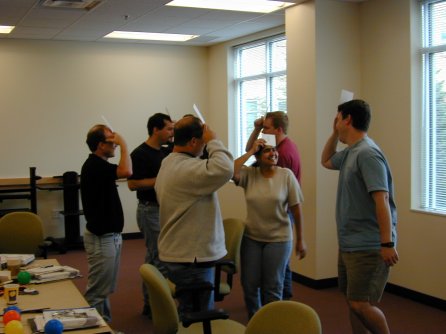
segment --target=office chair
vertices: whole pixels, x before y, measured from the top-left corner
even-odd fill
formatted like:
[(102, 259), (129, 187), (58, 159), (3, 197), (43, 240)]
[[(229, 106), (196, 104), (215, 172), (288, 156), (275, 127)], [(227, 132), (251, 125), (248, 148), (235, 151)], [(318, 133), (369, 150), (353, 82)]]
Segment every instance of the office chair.
[[(226, 295), (228, 295), (232, 289), (233, 275), (239, 271), (240, 261), (240, 251), (242, 239), (245, 227), (244, 223), (242, 220), (234, 218), (225, 218), (223, 222), (225, 234), (225, 243), (228, 254), (223, 259), (217, 262), (216, 267), (214, 289), (214, 301), (222, 301)], [(223, 272), (226, 276), (226, 280), (222, 280), (224, 277)]]
[(150, 303), (155, 334), (200, 334), (272, 334), (321, 334), (321, 324), (318, 315), (310, 306), (294, 301), (278, 301), (270, 303), (262, 307), (251, 319), (246, 327), (237, 322), (227, 319), (228, 315), (224, 314), (220, 310), (199, 312), (192, 313), (184, 316), (181, 325), (175, 302), (166, 280), (156, 267), (150, 264), (143, 264), (139, 269), (141, 276), (149, 291)]
[(156, 267), (150, 264), (142, 264), (139, 270), (142, 278), (148, 289), (150, 298), (150, 304), (154, 329), (154, 333), (159, 334), (172, 334), (176, 333), (181, 334), (203, 333), (224, 334), (238, 334), (244, 333), (245, 327), (237, 322), (230, 320), (221, 320), (228, 317), (227, 313), (220, 310), (207, 311), (192, 313), (183, 319), (183, 324), (180, 323), (177, 307), (166, 280)]
[[(227, 218), (223, 220), (223, 224), (225, 233), (225, 244), (227, 251), (227, 255), (216, 263), (215, 268), (214, 295), (214, 301), (222, 301), (225, 296), (229, 294), (232, 288), (233, 279), (233, 275), (239, 272), (240, 264), (240, 253), (241, 243), (245, 227), (244, 223), (242, 220), (235, 218)], [(167, 282), (171, 292), (174, 297), (176, 296), (176, 291), (175, 284), (168, 279)]]
[(47, 259), (47, 245), (44, 240), (43, 222), (37, 214), (30, 212), (23, 212), (11, 212), (0, 218), (0, 253), (19, 254), (34, 254)]
[(319, 317), (315, 310), (309, 306), (299, 302), (291, 301), (276, 301), (265, 305), (256, 312), (247, 325), (245, 334), (322, 334), (321, 323)]

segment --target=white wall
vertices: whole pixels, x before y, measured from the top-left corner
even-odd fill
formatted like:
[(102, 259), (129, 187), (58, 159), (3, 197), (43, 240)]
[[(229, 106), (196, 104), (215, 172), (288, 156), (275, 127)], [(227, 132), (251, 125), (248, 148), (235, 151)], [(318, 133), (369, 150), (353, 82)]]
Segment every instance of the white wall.
[[(206, 118), (208, 110), (207, 48), (132, 44), (60, 42), (9, 40), (0, 40), (0, 112), (1, 116), (0, 129), (1, 136), (0, 155), (2, 159), (0, 178), (28, 176), (28, 166), (36, 166), (38, 175), (47, 176), (61, 175), (68, 170), (79, 171), (89, 152), (85, 140), (88, 129), (95, 124), (103, 122), (100, 115), (105, 115), (116, 131), (121, 133), (126, 139), (131, 150), (147, 138), (146, 120), (155, 112), (165, 112), (167, 107), (173, 118), (180, 118), (183, 114), (192, 112), (192, 103), (197, 103)], [(52, 218), (52, 210), (63, 208), (61, 192), (39, 191), (38, 211), (46, 223), (46, 234), (57, 237), (63, 236), (63, 218)], [(124, 182), (118, 185), (125, 212), (125, 232), (138, 232), (135, 218), (136, 194), (130, 192)]]
[[(329, 132), (341, 89), (349, 89), (370, 102), (374, 112), (369, 135), (384, 149), (393, 170), (399, 218), (399, 243), (400, 263), (392, 269), (391, 282), (400, 286), (446, 300), (446, 269), (440, 257), (446, 253), (446, 222), (444, 217), (415, 212), (410, 209), (411, 158), (411, 113), (419, 110), (416, 85), (411, 84), (413, 74), (411, 57), (415, 47), (411, 42), (416, 29), (411, 20), (411, 8), (416, 6), (416, 0), (370, 0), (360, 4), (336, 2), (331, 0), (315, 0), (288, 9), (286, 18), (289, 53), (289, 87), (290, 137), (298, 143), (303, 159), (304, 216), (309, 253), (307, 260), (292, 263), (294, 270), (314, 279), (336, 277), (336, 240), (334, 222), (334, 206), (337, 174), (321, 168), (318, 158)], [(29, 165), (36, 165), (41, 176), (59, 175), (68, 170), (78, 171), (88, 152), (84, 140), (89, 127), (100, 120), (102, 113), (128, 140), (132, 149), (146, 138), (146, 123), (149, 116), (168, 107), (176, 117), (189, 112), (192, 104), (197, 103), (211, 126), (225, 143), (230, 138), (232, 123), (228, 115), (233, 109), (227, 89), (230, 84), (231, 61), (227, 59), (232, 46), (250, 39), (246, 38), (208, 48), (144, 45), (0, 40), (0, 130), (2, 163), (0, 178), (27, 176)], [(245, 217), (246, 211), (242, 190), (229, 183), (219, 191), (223, 216)], [(39, 192), (39, 212), (44, 215), (48, 234), (63, 233), (62, 221), (50, 218), (53, 207), (61, 207), (60, 192)], [(126, 215), (125, 232), (136, 232), (135, 213), (136, 199), (123, 182), (119, 188)], [(256, 39), (280, 30), (253, 35)]]
[(287, 82), (289, 125), (289, 137), (296, 142), (301, 155), (302, 171), (302, 179), (301, 183), (304, 196), (303, 210), (304, 218), (304, 236), (308, 249), (307, 257), (303, 260), (298, 262), (294, 255), (291, 258), (292, 270), (312, 278), (318, 278), (317, 263), (318, 256), (317, 236), (318, 232), (316, 208), (316, 187), (315, 180), (316, 162), (315, 158), (316, 138), (315, 134), (316, 120), (316, 53), (316, 13), (312, 4), (305, 3), (294, 7), (286, 11), (287, 61)]
[(400, 263), (392, 269), (391, 282), (400, 286), (446, 300), (446, 290), (443, 285), (446, 280), (446, 268), (443, 264), (442, 256), (446, 253), (446, 244), (444, 240), (446, 233), (446, 220), (444, 216), (420, 213), (411, 210), (411, 151), (412, 131), (419, 123), (411, 123), (412, 115), (420, 115), (420, 99), (418, 58), (419, 24), (416, 14), (419, 2), (415, 0), (373, 0), (361, 4), (361, 49), (362, 61), (361, 68), (363, 96), (369, 101), (374, 110), (370, 134), (384, 150), (393, 172), (399, 221), (398, 226), (399, 239), (398, 244)]
[(305, 200), (303, 205), (305, 221), (305, 236), (309, 249), (308, 257), (300, 263), (294, 259), (293, 270), (313, 279), (323, 279), (337, 276), (336, 264), (337, 254), (337, 243), (334, 216), (334, 207), (336, 195), (337, 174), (326, 170), (320, 166), (320, 154), (331, 129), (342, 88), (353, 91), (357, 96), (360, 92), (359, 59), (359, 30), (358, 7), (336, 1), (309, 1), (286, 11), (286, 22), (288, 61), (288, 111), (291, 121), (290, 136), (295, 138), (301, 153), (303, 168), (303, 179), (302, 183)]

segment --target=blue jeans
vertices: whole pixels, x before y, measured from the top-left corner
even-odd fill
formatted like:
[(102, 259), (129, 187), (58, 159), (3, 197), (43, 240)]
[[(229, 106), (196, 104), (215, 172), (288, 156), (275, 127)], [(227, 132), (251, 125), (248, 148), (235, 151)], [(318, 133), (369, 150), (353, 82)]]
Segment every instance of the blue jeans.
[[(286, 266), (284, 281), (283, 295), (283, 299), (285, 300), (289, 300), (293, 297), (292, 284), (292, 272), (290, 266), (290, 259), (288, 259)], [(294, 232), (293, 227), (294, 229), (294, 218), (291, 212), (287, 212), (290, 219), (292, 230), (292, 232)]]
[[(159, 259), (157, 242), (160, 231), (159, 216), (159, 206), (151, 204), (138, 203), (137, 210), (137, 224), (144, 238), (146, 247), (146, 253), (144, 262), (151, 264), (158, 268), (163, 275), (167, 276), (167, 270)], [(148, 291), (144, 283), (142, 283), (142, 288), (144, 301), (144, 305), (148, 307), (149, 303)]]
[(289, 300), (293, 297), (292, 290), (292, 272), (290, 266), (290, 260), (288, 260), (286, 265), (285, 272), (284, 280), (283, 295), (283, 299), (285, 300)]
[(114, 292), (117, 283), (117, 279), (120, 263), (120, 259), (122, 244), (122, 237), (120, 233), (107, 233), (99, 237), (85, 229), (84, 238), (84, 246), (86, 251), (88, 264), (88, 279), (85, 297), (90, 306), (95, 307), (107, 322), (111, 322), (111, 310), (110, 306), (109, 295)]
[(259, 242), (244, 236), (242, 241), (241, 254), (241, 281), (244, 292), (244, 298), (250, 319), (261, 306), (271, 302), (282, 299), (283, 285), (286, 265), (291, 254), (292, 246), (292, 241), (280, 242)]
[[(190, 263), (179, 263), (163, 262), (168, 270), (168, 278), (176, 285), (176, 289), (186, 288), (192, 284), (203, 283), (207, 283), (214, 284), (215, 272), (214, 264)], [(197, 298), (197, 292), (190, 291), (192, 292), (186, 292), (177, 297), (179, 303), (178, 310), (180, 316), (185, 313), (193, 311), (193, 307), (194, 299)], [(199, 305), (200, 311), (209, 310), (214, 308), (214, 294), (213, 290), (204, 290), (199, 293)]]

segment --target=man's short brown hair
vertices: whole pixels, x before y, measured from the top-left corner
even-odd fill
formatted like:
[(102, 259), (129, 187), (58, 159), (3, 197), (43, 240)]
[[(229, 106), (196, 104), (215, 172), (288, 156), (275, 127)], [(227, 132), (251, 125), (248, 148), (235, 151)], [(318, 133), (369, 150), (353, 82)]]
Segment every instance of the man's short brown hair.
[(288, 123), (289, 125), (288, 117), (286, 113), (282, 111), (273, 111), (275, 112), (270, 112), (266, 113), (265, 119), (269, 119), (268, 118), (272, 120), (272, 124), (275, 129), (280, 128), (282, 128), (283, 132), (287, 135)]

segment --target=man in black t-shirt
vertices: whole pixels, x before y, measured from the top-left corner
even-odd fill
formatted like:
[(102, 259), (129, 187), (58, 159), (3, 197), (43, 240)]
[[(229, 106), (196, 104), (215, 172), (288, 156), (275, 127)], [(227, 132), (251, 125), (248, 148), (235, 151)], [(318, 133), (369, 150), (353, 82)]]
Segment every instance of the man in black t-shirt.
[[(157, 113), (150, 117), (147, 124), (147, 128), (149, 136), (146, 141), (133, 150), (131, 157), (133, 165), (133, 174), (128, 180), (128, 186), (130, 190), (137, 192), (138, 205), (137, 208), (137, 222), (140, 230), (144, 236), (147, 252), (146, 250), (145, 262), (156, 266), (164, 275), (168, 273), (159, 260), (157, 243), (160, 230), (159, 221), (159, 208), (154, 187), (155, 181), (163, 159), (170, 153), (173, 139), (173, 134), (174, 124), (167, 114)], [(144, 300), (143, 315), (151, 316), (147, 289), (143, 283), (143, 296)]]
[[(120, 135), (104, 125), (96, 125), (88, 132), (86, 141), (92, 153), (88, 157), (82, 166), (80, 187), (83, 209), (87, 223), (84, 235), (84, 246), (87, 254), (88, 266), (88, 280), (85, 298), (90, 305), (96, 308), (106, 321), (111, 322), (110, 302), (108, 297), (114, 290), (116, 286), (122, 242), (121, 234), (124, 223), (124, 219), (122, 207), (115, 181), (120, 178), (128, 178), (132, 173), (132, 164), (128, 152), (126, 142)], [(115, 156), (115, 150), (118, 145), (120, 149), (120, 159), (118, 165), (109, 163), (108, 159)]]

